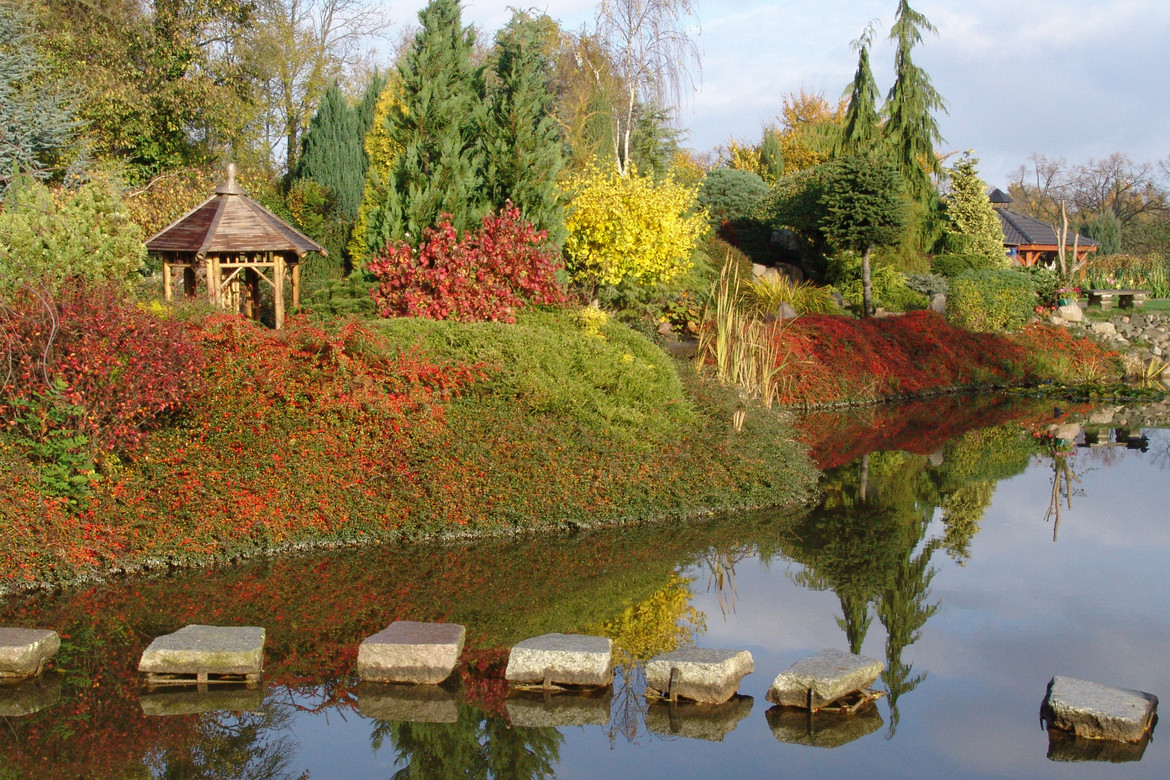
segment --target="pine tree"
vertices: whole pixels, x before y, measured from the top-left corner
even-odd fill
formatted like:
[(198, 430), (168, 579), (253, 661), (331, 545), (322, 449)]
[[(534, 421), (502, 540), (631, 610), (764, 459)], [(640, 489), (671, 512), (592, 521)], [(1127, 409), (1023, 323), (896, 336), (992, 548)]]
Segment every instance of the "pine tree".
[(888, 37), (896, 42), (895, 67), (895, 81), (887, 97), (885, 133), (892, 150), (895, 163), (906, 180), (912, 195), (920, 199), (927, 197), (932, 190), (931, 176), (941, 173), (941, 167), (933, 148), (942, 138), (933, 112), (945, 109), (945, 101), (934, 88), (927, 73), (913, 63), (911, 52), (914, 46), (922, 42), (922, 30), (937, 34), (936, 28), (920, 13), (911, 8), (907, 0), (899, 0), (896, 19)]
[(485, 147), (486, 190), (493, 209), (501, 209), (509, 199), (527, 220), (547, 232), (557, 244), (563, 243), (563, 210), (556, 176), (565, 165), (558, 129), (552, 115), (553, 98), (549, 90), (552, 65), (540, 33), (548, 26), (525, 12), (515, 11), (510, 23), (497, 34), (493, 68), (495, 82), (491, 97)]
[(399, 66), (400, 100), (391, 107), (387, 121), (391, 140), (402, 147), (390, 173), (385, 200), (371, 210), (366, 237), (368, 250), (378, 252), (391, 240), (402, 239), (417, 244), (424, 229), (436, 225), (441, 214), (451, 214), (451, 223), (460, 234), (477, 224), (490, 206), (483, 188), (481, 137), (485, 123), (481, 74), (471, 62), (475, 31), (462, 26), (459, 0), (433, 0), (418, 14), (422, 26), (410, 50)]
[(872, 43), (873, 28), (870, 24), (853, 46), (858, 52), (858, 65), (851, 88), (848, 106), (844, 119), (844, 127), (835, 150), (836, 156), (858, 154), (874, 149), (878, 143), (881, 129), (877, 107), (878, 89), (870, 66), (869, 49)]
[(334, 82), (326, 91), (302, 139), (302, 151), (293, 173), (293, 181), (311, 179), (327, 188), (332, 197), (336, 216), (351, 224), (356, 218), (364, 186), (366, 159), (362, 146), (364, 135), (361, 131), (357, 109), (349, 106), (338, 84)]
[(770, 185), (775, 185), (784, 173), (783, 146), (779, 132), (773, 128), (768, 128), (764, 132), (759, 149), (760, 163), (760, 176)]
[(65, 144), (74, 126), (62, 96), (52, 89), (46, 87), (45, 70), (38, 58), (32, 35), (32, 22), (21, 15), (14, 4), (3, 2), (0, 6), (0, 134), (0, 195), (9, 176), (19, 172), (34, 172), (43, 167), (49, 157)]
[(1002, 227), (986, 194), (986, 186), (977, 173), (977, 160), (968, 153), (950, 169), (950, 190), (944, 206), (947, 223), (946, 242), (952, 252), (980, 255), (1002, 265), (1008, 264), (1004, 250)]

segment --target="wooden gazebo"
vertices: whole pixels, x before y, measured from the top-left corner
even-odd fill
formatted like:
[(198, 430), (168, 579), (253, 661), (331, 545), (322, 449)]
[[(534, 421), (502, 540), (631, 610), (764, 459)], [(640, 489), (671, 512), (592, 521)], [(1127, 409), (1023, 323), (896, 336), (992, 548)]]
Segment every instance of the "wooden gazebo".
[(195, 298), (198, 272), (203, 271), (208, 299), (218, 306), (259, 320), (261, 304), (261, 279), (272, 289), (276, 329), (284, 325), (285, 282), (291, 277), (292, 307), (300, 306), (300, 260), (310, 252), (327, 253), (323, 247), (248, 197), (235, 181), (235, 165), (228, 165), (226, 182), (218, 187), (210, 198), (149, 239), (146, 244), (148, 251), (162, 260), (165, 298), (172, 301), (175, 272), (181, 271), (185, 296)]

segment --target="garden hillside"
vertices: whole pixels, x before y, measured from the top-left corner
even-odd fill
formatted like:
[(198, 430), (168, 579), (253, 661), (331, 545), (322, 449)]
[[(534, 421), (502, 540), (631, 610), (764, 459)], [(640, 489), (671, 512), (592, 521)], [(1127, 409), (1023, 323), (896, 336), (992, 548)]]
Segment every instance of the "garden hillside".
[[(741, 426), (731, 424), (736, 410), (745, 408), (734, 393), (676, 366), (658, 347), (623, 326), (567, 311), (523, 313), (517, 323), (458, 323), (411, 319), (323, 328), (298, 319), (280, 333), (222, 314), (184, 324), (109, 296), (106, 311), (60, 306), (51, 395), (29, 380), (6, 388), (8, 429), (0, 438), (0, 507), (5, 527), (1, 575), (6, 586), (71, 581), (83, 575), (155, 565), (205, 563), (291, 546), (440, 535), (493, 533), (620, 523), (805, 501), (815, 473), (780, 414), (751, 406)], [(7, 320), (9, 329), (26, 343), (16, 369), (36, 380), (43, 345), (32, 315)], [(123, 365), (130, 371), (101, 373), (102, 365)], [(127, 419), (139, 423), (132, 433), (118, 426)], [(174, 380), (159, 388), (158, 375)]]

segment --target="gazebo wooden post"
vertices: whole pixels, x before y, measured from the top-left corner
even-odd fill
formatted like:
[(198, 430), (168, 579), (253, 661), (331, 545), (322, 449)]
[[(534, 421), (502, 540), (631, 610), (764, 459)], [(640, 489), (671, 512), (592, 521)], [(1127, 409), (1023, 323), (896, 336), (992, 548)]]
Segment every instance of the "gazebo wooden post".
[(169, 260), (163, 260), (163, 274), (164, 298), (168, 303), (173, 299), (172, 282), (172, 268)]
[(259, 320), (261, 308), (261, 296), (259, 286), (259, 273), (253, 268), (245, 268), (243, 273), (244, 277), (247, 298), (246, 305), (246, 313), (249, 319)]
[(267, 256), (273, 260), (274, 278), (275, 329), (282, 329), (284, 324), (284, 289), (285, 261), (282, 253), (274, 254), (270, 252)]
[(292, 304), (294, 308), (299, 308), (300, 304), (300, 266), (299, 261), (292, 265)]
[(205, 258), (206, 280), (207, 291), (209, 302), (214, 305), (219, 305), (219, 295), (218, 268), (215, 255), (210, 255)]

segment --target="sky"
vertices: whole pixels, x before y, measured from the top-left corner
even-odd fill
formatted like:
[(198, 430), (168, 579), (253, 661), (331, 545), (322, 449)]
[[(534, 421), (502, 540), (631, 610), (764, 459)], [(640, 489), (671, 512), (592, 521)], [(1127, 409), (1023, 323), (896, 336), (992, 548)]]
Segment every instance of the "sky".
[[(1036, 153), (1078, 164), (1121, 152), (1140, 164), (1170, 159), (1170, 81), (1166, 71), (1170, 24), (1170, 4), (1163, 0), (916, 0), (912, 5), (938, 28), (938, 36), (927, 35), (913, 55), (948, 104), (948, 113), (939, 117), (943, 153), (973, 150), (985, 181), (1004, 189), (1017, 169)], [(893, 47), (887, 39), (897, 0), (698, 0), (699, 15), (693, 29), (701, 53), (702, 73), (691, 100), (679, 111), (679, 124), (689, 132), (683, 145), (705, 152), (734, 138), (755, 143), (780, 111), (783, 96), (802, 89), (836, 99), (844, 93), (856, 69), (856, 55), (850, 46), (872, 19), (878, 32), (871, 57), (880, 92), (884, 95), (892, 83)], [(463, 0), (463, 19), (491, 34), (510, 18), (509, 5), (527, 7), (525, 1)], [(573, 30), (591, 22), (597, 0), (533, 0), (531, 4)], [(397, 27), (415, 21), (426, 0), (394, 0), (388, 7)]]

